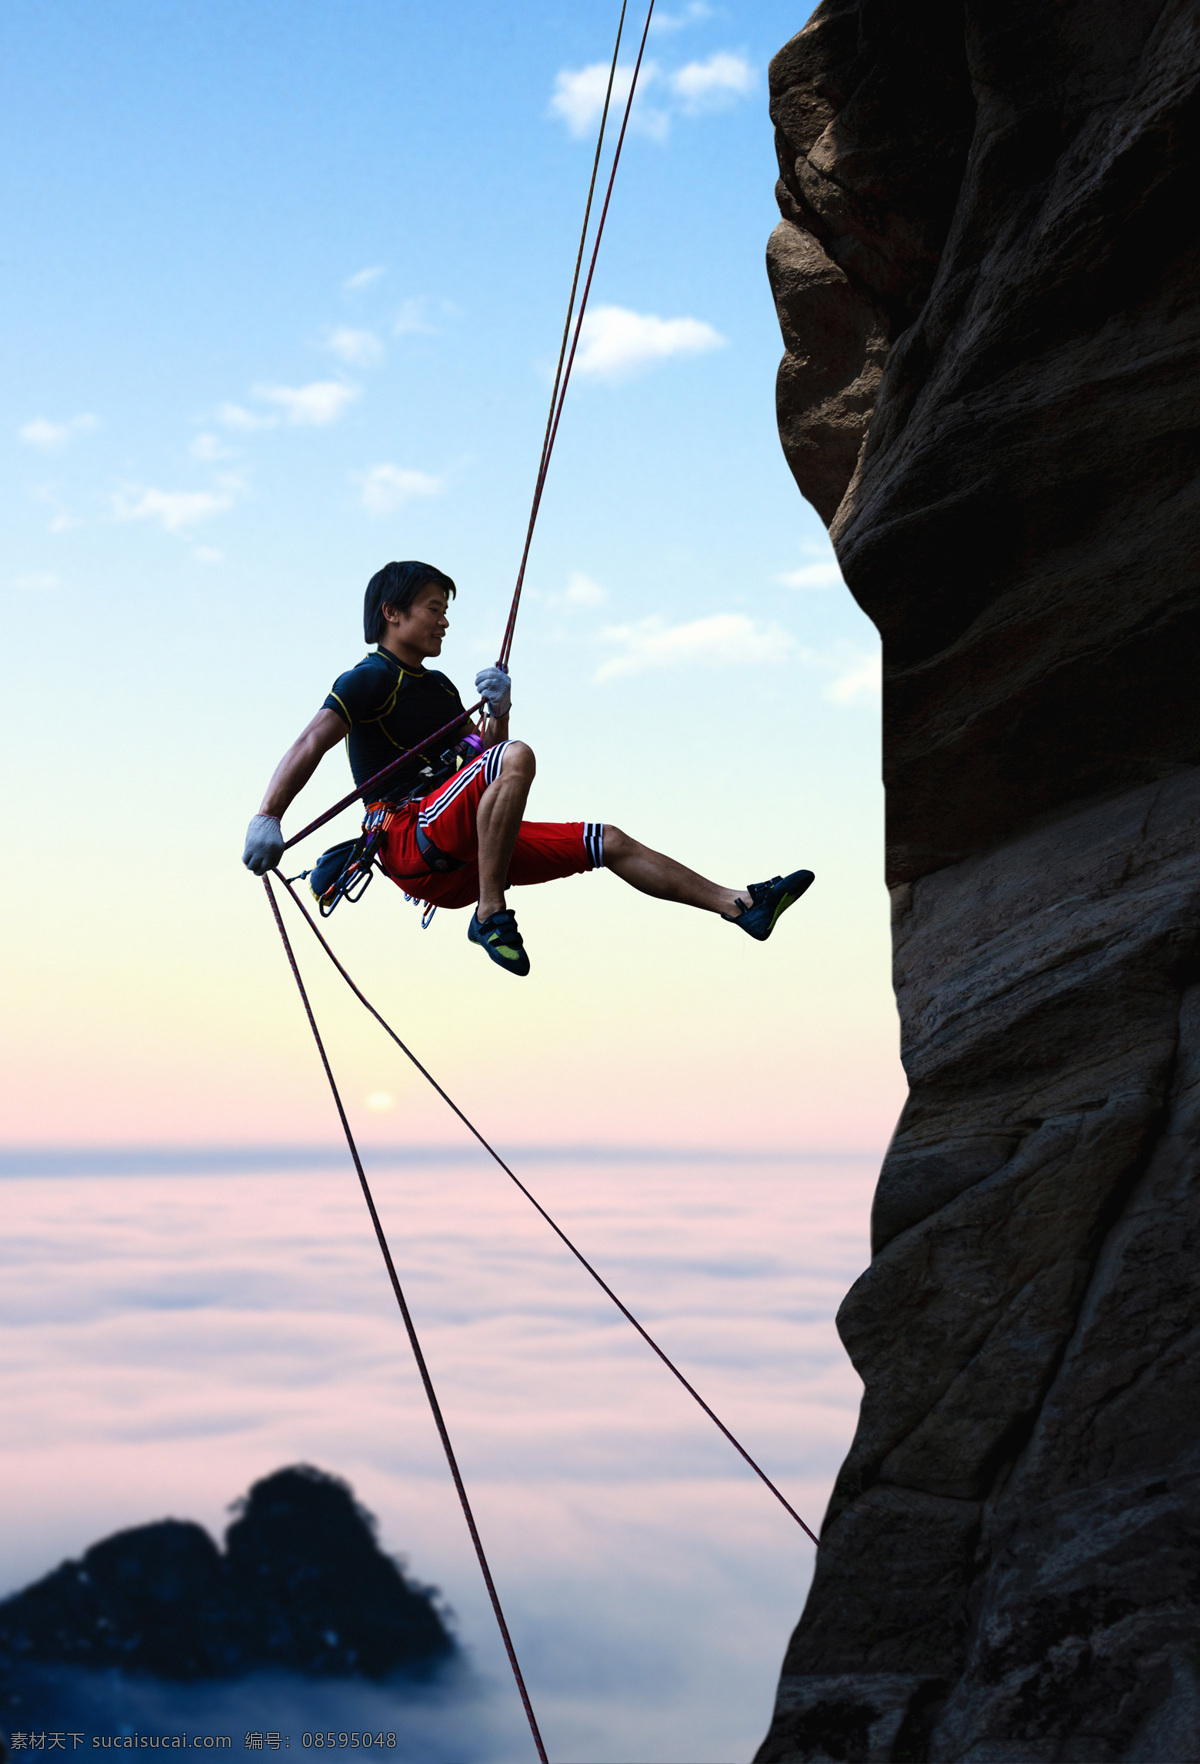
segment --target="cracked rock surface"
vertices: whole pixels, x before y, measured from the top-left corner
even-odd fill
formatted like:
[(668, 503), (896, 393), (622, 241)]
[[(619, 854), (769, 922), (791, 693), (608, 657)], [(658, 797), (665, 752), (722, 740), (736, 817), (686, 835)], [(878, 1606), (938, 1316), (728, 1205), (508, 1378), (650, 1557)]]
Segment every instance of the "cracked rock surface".
[(1200, 406), (1200, 249), (1194, 215), (1200, 135), (1200, 12), (1192, 0), (826, 0), (771, 68), (783, 216), (768, 257), (786, 350), (779, 381), (780, 438), (798, 484), (830, 525), (848, 586), (882, 633), (889, 876), (895, 908), (895, 981), (910, 1094), (880, 1178), (873, 1216), (873, 1262), (842, 1305), (838, 1328), (865, 1385), (860, 1424), (826, 1517), (813, 1588), (784, 1663), (775, 1717), (757, 1764), (834, 1760), (951, 1764), (1200, 1760), (1200, 554), (1197, 417)]

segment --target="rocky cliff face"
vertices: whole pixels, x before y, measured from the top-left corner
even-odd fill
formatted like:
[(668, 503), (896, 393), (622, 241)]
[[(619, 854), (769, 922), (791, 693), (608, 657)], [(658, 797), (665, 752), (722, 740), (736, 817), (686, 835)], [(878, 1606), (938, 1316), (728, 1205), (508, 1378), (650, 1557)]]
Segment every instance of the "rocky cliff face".
[(1194, 0), (826, 0), (771, 70), (784, 213), (768, 258), (787, 351), (778, 382), (781, 439), (800, 487), (830, 524), (849, 588), (883, 633), (889, 877), (895, 905), (895, 980), (911, 1094), (879, 1181), (871, 1267), (846, 1299), (838, 1326), (866, 1387), (859, 1429), (830, 1504), (811, 1597), (785, 1659), (775, 1719), (758, 1760), (1172, 1761), (1200, 1759), (1200, 501), (1197, 472), (1200, 252), (1195, 218), (1200, 107), (1200, 18)]

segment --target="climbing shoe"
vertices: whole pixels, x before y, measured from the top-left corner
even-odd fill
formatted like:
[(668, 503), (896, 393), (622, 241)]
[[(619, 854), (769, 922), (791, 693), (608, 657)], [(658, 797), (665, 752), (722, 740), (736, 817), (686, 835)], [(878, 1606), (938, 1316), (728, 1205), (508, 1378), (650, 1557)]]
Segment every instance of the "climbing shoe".
[(739, 916), (721, 915), (759, 941), (766, 941), (781, 915), (800, 898), (814, 880), (814, 873), (807, 870), (800, 870), (785, 877), (777, 876), (769, 881), (749, 886), (747, 890), (751, 903)]
[(509, 972), (524, 977), (530, 970), (530, 963), (512, 910), (505, 909), (493, 914), (481, 924), (473, 913), (468, 929), (468, 940), (481, 946), (493, 962)]

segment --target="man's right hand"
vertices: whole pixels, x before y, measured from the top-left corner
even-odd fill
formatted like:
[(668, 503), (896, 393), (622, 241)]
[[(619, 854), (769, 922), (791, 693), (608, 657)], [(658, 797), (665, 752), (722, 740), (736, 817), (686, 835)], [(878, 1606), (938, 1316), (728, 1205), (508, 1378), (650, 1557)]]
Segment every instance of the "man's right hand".
[(284, 843), (279, 819), (271, 815), (257, 814), (250, 820), (242, 862), (255, 874), (260, 876), (275, 868), (283, 855)]
[(494, 719), (504, 719), (509, 715), (511, 707), (511, 679), (507, 671), (499, 666), (482, 669), (475, 677), (475, 686), (486, 705), (489, 716)]

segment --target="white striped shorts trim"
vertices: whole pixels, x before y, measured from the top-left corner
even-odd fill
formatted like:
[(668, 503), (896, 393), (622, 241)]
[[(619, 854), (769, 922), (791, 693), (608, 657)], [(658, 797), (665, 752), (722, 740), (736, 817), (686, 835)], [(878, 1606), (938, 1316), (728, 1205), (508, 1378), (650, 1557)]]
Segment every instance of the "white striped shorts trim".
[[(504, 753), (509, 743), (505, 741), (498, 744), (460, 771), (418, 815), (418, 824), (431, 838), (438, 819), (481, 774), (485, 785), (490, 785), (499, 776)], [(585, 850), (592, 867), (597, 869), (604, 866), (603, 822), (583, 822), (583, 837)]]
[(485, 785), (490, 785), (499, 775), (503, 757), (509, 743), (505, 741), (498, 744), (467, 766), (462, 768), (455, 777), (436, 797), (433, 801), (419, 811), (418, 824), (426, 831), (435, 824), (437, 819), (482, 772)]

